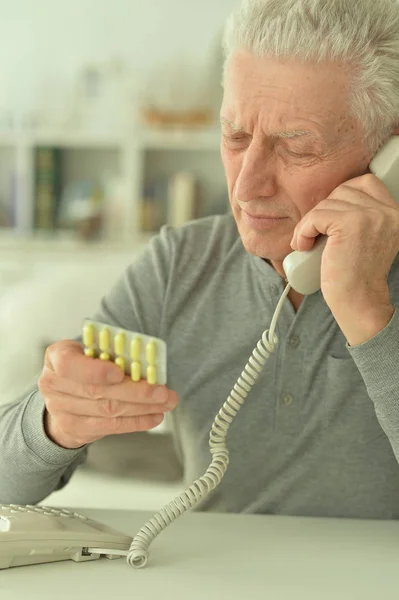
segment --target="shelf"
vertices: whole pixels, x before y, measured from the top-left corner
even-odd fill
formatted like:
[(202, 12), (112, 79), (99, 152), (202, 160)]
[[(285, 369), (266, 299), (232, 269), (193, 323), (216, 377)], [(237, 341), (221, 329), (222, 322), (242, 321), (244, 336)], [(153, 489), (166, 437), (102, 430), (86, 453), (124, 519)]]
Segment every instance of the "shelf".
[(125, 252), (130, 252), (147, 244), (154, 234), (139, 233), (131, 243), (105, 240), (85, 241), (78, 238), (71, 232), (58, 232), (46, 234), (35, 232), (30, 235), (24, 234), (19, 234), (11, 229), (0, 229), (0, 248), (2, 252), (7, 251), (18, 253), (34, 252), (59, 253), (71, 253), (80, 252), (102, 254), (106, 253)]
[(73, 148), (80, 147), (95, 148), (118, 149), (126, 143), (126, 137), (122, 135), (90, 132), (75, 131), (56, 131), (45, 130), (31, 133), (0, 134), (0, 147), (19, 146), (24, 147), (47, 146), (53, 146), (65, 148)]
[(64, 148), (90, 148), (113, 149), (118, 150), (124, 145), (126, 141), (124, 137), (120, 135), (115, 135), (86, 132), (40, 132), (31, 137), (29, 141), (30, 145), (37, 146), (42, 146), (46, 145)]
[(17, 134), (10, 133), (8, 134), (4, 133), (0, 133), (0, 148), (7, 148), (9, 147), (14, 148), (19, 145), (20, 145), (21, 141), (21, 137), (16, 135)]
[[(160, 129), (133, 125), (123, 131), (113, 131), (39, 129), (34, 131), (0, 132), (0, 149), (2, 157), (0, 175), (0, 199), (4, 205), (8, 202), (17, 231), (11, 234), (0, 233), (0, 246), (6, 234), (8, 247), (12, 244), (17, 247), (21, 236), (33, 229), (35, 213), (35, 148), (42, 146), (65, 149), (62, 167), (62, 174), (65, 185), (69, 182), (92, 180), (103, 178), (115, 185), (115, 192), (118, 202), (118, 212), (123, 211), (120, 236), (124, 244), (128, 244), (140, 231), (141, 204), (148, 174), (154, 181), (159, 177), (170, 177), (179, 169), (192, 170), (201, 179), (203, 196), (211, 201), (214, 196), (218, 199), (225, 187), (225, 177), (220, 168), (220, 128), (169, 128)], [(7, 197), (6, 201), (1, 200), (1, 194)]]
[(139, 143), (142, 148), (149, 150), (160, 150), (164, 149), (177, 150), (219, 150), (220, 144), (220, 131), (215, 129), (213, 130), (152, 130), (148, 129), (143, 131), (139, 139)]
[(123, 134), (102, 132), (80, 131), (69, 131), (41, 130), (36, 132), (18, 133), (0, 133), (0, 147), (32, 147), (44, 145), (66, 148), (86, 148), (119, 149), (126, 146), (132, 146), (138, 149), (149, 150), (153, 149), (188, 150), (218, 150), (220, 145), (220, 131), (216, 129), (209, 129), (179, 130), (133, 129)]

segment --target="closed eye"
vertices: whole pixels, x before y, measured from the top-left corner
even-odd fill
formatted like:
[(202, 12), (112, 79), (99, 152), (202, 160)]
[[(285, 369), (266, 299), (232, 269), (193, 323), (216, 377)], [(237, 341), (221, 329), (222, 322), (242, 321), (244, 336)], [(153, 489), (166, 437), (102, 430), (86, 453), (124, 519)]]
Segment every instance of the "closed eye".
[(315, 158), (315, 154), (310, 152), (297, 152), (286, 149), (285, 151), (290, 155), (296, 158)]
[(224, 134), (223, 137), (224, 139), (229, 145), (234, 146), (242, 146), (246, 144), (252, 140), (251, 136), (245, 134), (241, 134), (231, 135)]

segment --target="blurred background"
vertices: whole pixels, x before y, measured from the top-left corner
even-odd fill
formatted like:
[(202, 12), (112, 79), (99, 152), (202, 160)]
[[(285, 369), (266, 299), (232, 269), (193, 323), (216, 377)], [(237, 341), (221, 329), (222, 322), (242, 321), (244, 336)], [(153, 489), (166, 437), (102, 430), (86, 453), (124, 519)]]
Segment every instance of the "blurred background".
[[(42, 367), (44, 349), (54, 341), (79, 335), (83, 318), (92, 315), (100, 300), (135, 254), (164, 223), (179, 225), (191, 219), (228, 211), (228, 198), (220, 155), (219, 110), (222, 97), (221, 81), (222, 61), (220, 46), (223, 24), (238, 0), (30, 0), (0, 0), (0, 305), (0, 333), (3, 346), (0, 361), (0, 403), (16, 399)], [(136, 436), (133, 448), (129, 438), (108, 439), (92, 448), (88, 464), (79, 471), (65, 491), (54, 494), (48, 502), (57, 505), (156, 508), (181, 486), (181, 469), (175, 457), (165, 425), (149, 436)], [(158, 455), (169, 452), (169, 460), (158, 463)]]

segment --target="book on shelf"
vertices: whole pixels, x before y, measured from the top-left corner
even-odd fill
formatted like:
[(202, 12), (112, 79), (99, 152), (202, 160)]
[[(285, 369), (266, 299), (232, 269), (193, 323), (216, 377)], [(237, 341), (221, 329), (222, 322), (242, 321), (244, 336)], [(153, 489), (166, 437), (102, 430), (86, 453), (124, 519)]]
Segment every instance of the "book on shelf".
[(165, 222), (164, 209), (167, 198), (167, 178), (161, 177), (146, 182), (142, 193), (141, 210), (141, 222), (140, 224), (142, 232), (156, 232)]
[(199, 216), (198, 195), (198, 190), (196, 177), (190, 171), (179, 171), (169, 180), (168, 198), (167, 223), (172, 226), (177, 227)]
[(145, 232), (157, 232), (163, 224), (167, 224), (176, 227), (180, 226), (187, 222), (200, 216), (199, 209), (198, 183), (196, 177), (191, 173), (187, 171), (182, 171), (176, 173), (169, 177), (159, 178), (149, 182), (145, 186), (143, 192), (143, 197), (141, 205), (141, 230)]
[(36, 147), (34, 153), (34, 228), (37, 230), (52, 230), (56, 227), (58, 211), (60, 203), (62, 191), (62, 149), (55, 147)]

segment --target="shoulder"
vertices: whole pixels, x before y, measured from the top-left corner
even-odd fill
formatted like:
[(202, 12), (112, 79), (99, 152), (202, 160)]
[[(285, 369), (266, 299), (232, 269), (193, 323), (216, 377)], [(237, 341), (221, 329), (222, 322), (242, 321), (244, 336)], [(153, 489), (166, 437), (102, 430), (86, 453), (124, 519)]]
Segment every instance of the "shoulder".
[(207, 217), (191, 221), (181, 227), (175, 228), (168, 226), (163, 227), (160, 233), (160, 239), (169, 247), (169, 251), (177, 262), (181, 262), (184, 255), (184, 259), (197, 262), (203, 262), (210, 259), (220, 259), (230, 253), (233, 248), (243, 249), (240, 238), (233, 215), (229, 214)]
[(191, 221), (180, 227), (163, 226), (158, 234), (154, 235), (142, 252), (130, 266), (129, 270), (132, 278), (146, 278), (152, 282), (156, 281), (163, 289), (176, 285), (182, 286), (183, 280), (187, 286), (193, 285), (205, 275), (208, 282), (222, 270), (227, 270), (233, 275), (236, 269), (240, 269), (241, 262), (246, 260), (247, 253), (242, 243), (233, 215), (226, 214), (202, 218)]

